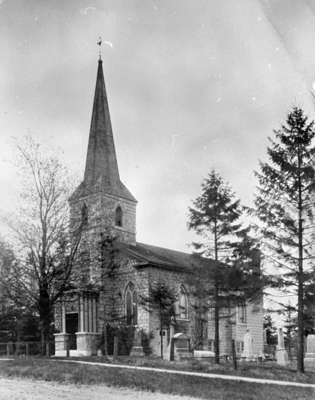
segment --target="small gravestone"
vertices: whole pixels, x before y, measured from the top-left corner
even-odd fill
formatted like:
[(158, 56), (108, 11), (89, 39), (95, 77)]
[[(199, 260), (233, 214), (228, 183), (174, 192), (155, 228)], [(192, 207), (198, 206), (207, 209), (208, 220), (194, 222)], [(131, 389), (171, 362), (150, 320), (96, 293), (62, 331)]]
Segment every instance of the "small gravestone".
[(276, 351), (276, 356), (277, 364), (283, 366), (287, 366), (289, 362), (288, 357), (287, 351), (286, 351), (284, 343), (284, 339), (283, 332), (282, 328), (279, 328), (278, 331), (278, 343)]
[(304, 361), (305, 367), (307, 370), (311, 370), (315, 371), (315, 334), (309, 334), (307, 337), (307, 341), (306, 352)]
[(191, 358), (192, 354), (190, 350), (190, 339), (186, 334), (182, 333), (176, 333), (173, 337), (171, 346), (173, 346), (173, 352), (172, 350), (173, 355), (171, 358), (171, 360), (179, 361), (185, 359)]
[(200, 360), (210, 360), (214, 359), (215, 353), (211, 351), (207, 350), (194, 350), (193, 353), (193, 357)]
[(241, 356), (243, 360), (247, 361), (251, 361), (254, 359), (253, 346), (253, 339), (251, 335), (250, 330), (248, 327), (244, 336), (244, 349)]
[(130, 354), (130, 356), (135, 357), (142, 357), (145, 355), (144, 352), (142, 344), (142, 335), (141, 331), (137, 328), (136, 329), (134, 335), (133, 345)]

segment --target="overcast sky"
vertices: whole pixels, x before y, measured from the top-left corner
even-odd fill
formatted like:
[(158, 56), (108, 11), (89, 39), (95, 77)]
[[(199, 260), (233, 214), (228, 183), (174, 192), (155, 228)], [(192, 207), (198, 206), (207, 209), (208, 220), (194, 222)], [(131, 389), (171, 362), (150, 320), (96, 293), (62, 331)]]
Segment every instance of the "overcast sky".
[(83, 177), (97, 65), (98, 51), (96, 43), (99, 36), (103, 38), (103, 64), (121, 178), (138, 200), (137, 225), (137, 240), (157, 245), (185, 250), (193, 238), (186, 228), (188, 206), (199, 193), (202, 180), (213, 167), (229, 182), (244, 204), (251, 204), (256, 182), (252, 171), (258, 168), (258, 160), (265, 157), (267, 140), (274, 128), (278, 128), (293, 105), (302, 106), (313, 119), (315, 108), (311, 93), (315, 79), (315, 0), (118, 0), (0, 0), (0, 188), (0, 209), (4, 211), (12, 209), (18, 188), (14, 170), (9, 161), (12, 156), (12, 137), (20, 138), (29, 134), (42, 142), (60, 148), (69, 167)]

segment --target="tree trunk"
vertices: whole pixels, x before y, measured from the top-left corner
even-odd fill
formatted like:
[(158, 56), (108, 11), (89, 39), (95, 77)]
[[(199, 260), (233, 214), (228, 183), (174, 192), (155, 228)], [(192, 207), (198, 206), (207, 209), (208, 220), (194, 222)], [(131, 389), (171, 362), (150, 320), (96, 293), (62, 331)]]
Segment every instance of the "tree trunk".
[(219, 333), (219, 307), (218, 300), (219, 302), (218, 295), (218, 287), (216, 282), (215, 284), (215, 309), (215, 354), (215, 363), (218, 364), (220, 363), (220, 352)]
[(297, 367), (298, 371), (304, 373), (304, 292), (303, 256), (303, 206), (302, 193), (301, 170), (301, 152), (299, 148), (298, 159), (299, 172), (298, 183), (298, 346), (297, 363)]
[[(215, 313), (215, 363), (218, 364), (220, 363), (220, 350), (219, 335), (220, 337), (219, 330), (219, 290), (218, 286), (217, 277), (215, 277), (215, 289), (214, 287), (215, 293), (214, 291)], [(217, 263), (218, 259), (218, 249), (217, 228), (217, 224), (215, 221), (214, 238), (214, 242), (215, 260)], [(217, 266), (217, 264), (215, 268), (219, 268)]]
[(160, 347), (161, 355), (161, 359), (163, 359), (163, 322), (161, 312), (160, 315)]
[(103, 325), (103, 330), (104, 342), (103, 347), (104, 345), (103, 352), (104, 355), (107, 359), (108, 357), (108, 349), (107, 332), (107, 325), (105, 322)]
[(299, 264), (299, 271), (298, 294), (298, 348), (297, 363), (297, 367), (298, 371), (304, 373), (304, 319), (303, 321), (304, 316), (303, 309), (304, 309), (303, 304), (304, 299), (303, 298), (303, 270), (300, 266), (300, 261)]
[(235, 345), (235, 341), (236, 340), (232, 339), (232, 352), (233, 364), (234, 370), (237, 370), (237, 361), (236, 352)]
[(49, 300), (48, 296), (44, 295), (43, 296), (41, 291), (41, 296), (39, 300), (39, 309), (40, 325), (41, 337), (42, 355), (45, 355), (46, 351), (46, 343), (48, 343), (50, 339), (50, 328), (52, 317), (52, 311), (50, 307)]
[(113, 357), (114, 360), (117, 360), (118, 352), (118, 337), (116, 334), (114, 337), (114, 342)]

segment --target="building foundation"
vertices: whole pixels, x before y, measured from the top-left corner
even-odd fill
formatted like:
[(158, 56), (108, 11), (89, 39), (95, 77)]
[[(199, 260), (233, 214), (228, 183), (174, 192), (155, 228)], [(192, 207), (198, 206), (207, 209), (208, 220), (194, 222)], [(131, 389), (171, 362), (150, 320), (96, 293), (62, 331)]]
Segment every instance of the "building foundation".
[(77, 332), (76, 335), (77, 348), (76, 350), (71, 352), (70, 356), (88, 356), (97, 355), (97, 352), (99, 345), (101, 335), (100, 333), (92, 332)]
[(68, 356), (67, 352), (69, 348), (69, 337), (70, 335), (66, 333), (56, 333), (55, 335), (54, 333), (55, 343), (55, 356), (64, 357)]

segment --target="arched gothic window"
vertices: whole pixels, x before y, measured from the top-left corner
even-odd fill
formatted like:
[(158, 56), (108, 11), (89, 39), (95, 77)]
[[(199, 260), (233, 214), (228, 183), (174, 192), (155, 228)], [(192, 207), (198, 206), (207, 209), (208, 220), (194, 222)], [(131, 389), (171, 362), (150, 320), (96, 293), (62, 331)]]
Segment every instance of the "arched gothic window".
[(181, 286), (179, 294), (178, 305), (178, 310), (179, 318), (182, 319), (188, 319), (188, 298), (187, 293), (184, 287), (182, 286)]
[(126, 289), (125, 296), (125, 305), (126, 321), (128, 325), (137, 325), (137, 295), (134, 284), (130, 282), (127, 287)]
[(120, 206), (119, 205), (116, 209), (115, 214), (115, 225), (119, 227), (122, 227), (123, 223), (122, 218), (123, 220), (123, 215), (122, 210)]

